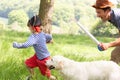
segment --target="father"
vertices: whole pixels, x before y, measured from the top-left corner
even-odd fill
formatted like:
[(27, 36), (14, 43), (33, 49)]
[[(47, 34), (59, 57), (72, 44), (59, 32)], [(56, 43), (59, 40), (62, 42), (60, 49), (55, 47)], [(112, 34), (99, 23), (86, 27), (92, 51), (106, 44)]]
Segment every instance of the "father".
[[(118, 29), (118, 30), (120, 34), (120, 9), (116, 8), (117, 9), (112, 9), (113, 3), (112, 3), (108, 0), (96, 0), (96, 3), (91, 7), (95, 8), (97, 15), (97, 17), (101, 18), (102, 21), (105, 22), (107, 21), (111, 23)], [(117, 40), (107, 43), (101, 43), (100, 45), (103, 50), (106, 50), (111, 47), (115, 47), (115, 48), (111, 53), (111, 60), (117, 62), (115, 63), (120, 63), (120, 38), (117, 39)]]

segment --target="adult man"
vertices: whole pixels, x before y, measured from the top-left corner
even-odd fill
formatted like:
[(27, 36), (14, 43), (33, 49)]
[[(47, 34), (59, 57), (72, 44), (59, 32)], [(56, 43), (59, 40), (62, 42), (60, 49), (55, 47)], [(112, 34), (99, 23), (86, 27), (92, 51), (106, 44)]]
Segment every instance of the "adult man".
[[(101, 18), (103, 22), (104, 22), (108, 21), (114, 25), (115, 25), (115, 26), (119, 31), (120, 34), (120, 9), (112, 9), (113, 3), (109, 2), (111, 1), (105, 0), (97, 0), (96, 3), (91, 7), (95, 8), (97, 15), (97, 17)], [(120, 38), (117, 39), (117, 40), (107, 43), (101, 43), (100, 45), (103, 50), (106, 50), (111, 47), (116, 47), (111, 53), (111, 60), (117, 62), (115, 63), (119, 63), (120, 61)]]

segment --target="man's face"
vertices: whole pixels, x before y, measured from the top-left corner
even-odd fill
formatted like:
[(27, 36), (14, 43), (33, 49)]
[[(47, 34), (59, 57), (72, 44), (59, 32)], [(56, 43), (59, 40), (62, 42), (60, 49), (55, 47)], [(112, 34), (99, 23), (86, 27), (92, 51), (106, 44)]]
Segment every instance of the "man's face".
[(109, 11), (108, 10), (104, 11), (103, 9), (96, 9), (97, 17), (101, 18), (103, 22), (104, 20), (104, 22), (108, 20), (109, 20), (109, 13), (108, 15)]

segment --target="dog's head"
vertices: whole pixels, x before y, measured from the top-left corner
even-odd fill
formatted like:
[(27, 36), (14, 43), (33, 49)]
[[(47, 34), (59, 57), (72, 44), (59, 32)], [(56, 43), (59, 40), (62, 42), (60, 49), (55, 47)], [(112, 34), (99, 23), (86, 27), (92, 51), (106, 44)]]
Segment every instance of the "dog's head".
[(50, 59), (46, 61), (46, 66), (50, 69), (57, 69), (58, 70), (62, 68), (63, 62), (64, 57), (62, 56), (57, 55), (55, 56), (54, 56)]

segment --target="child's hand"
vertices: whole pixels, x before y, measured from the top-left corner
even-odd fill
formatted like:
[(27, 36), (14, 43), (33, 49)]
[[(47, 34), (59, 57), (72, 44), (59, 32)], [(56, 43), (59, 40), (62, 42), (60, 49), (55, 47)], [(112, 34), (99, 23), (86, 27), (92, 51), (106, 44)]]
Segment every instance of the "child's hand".
[(16, 48), (18, 43), (17, 42), (13, 42), (13, 47)]
[(50, 42), (46, 42), (49, 43), (53, 43), (53, 40), (48, 41)]

